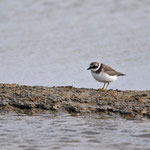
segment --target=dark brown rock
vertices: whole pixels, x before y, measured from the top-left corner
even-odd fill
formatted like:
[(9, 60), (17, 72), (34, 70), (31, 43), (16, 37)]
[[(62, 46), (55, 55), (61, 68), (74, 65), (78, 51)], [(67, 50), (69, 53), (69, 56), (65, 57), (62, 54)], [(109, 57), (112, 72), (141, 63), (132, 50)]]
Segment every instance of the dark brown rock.
[(44, 112), (48, 113), (67, 112), (73, 114), (97, 114), (103, 116), (105, 115), (114, 116), (118, 115), (123, 117), (132, 119), (135, 118), (145, 117), (150, 118), (150, 91), (129, 91), (111, 90), (105, 91), (93, 89), (75, 88), (71, 86), (61, 87), (53, 87), (31, 86), (24, 86), (13, 84), (0, 84), (0, 112), (6, 112), (29, 113), (31, 114)]

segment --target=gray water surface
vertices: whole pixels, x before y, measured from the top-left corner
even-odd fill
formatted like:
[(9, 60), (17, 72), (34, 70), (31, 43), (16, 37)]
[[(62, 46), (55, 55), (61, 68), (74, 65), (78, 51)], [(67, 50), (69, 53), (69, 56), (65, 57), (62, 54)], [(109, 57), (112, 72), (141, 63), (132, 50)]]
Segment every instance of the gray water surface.
[(0, 82), (5, 83), (15, 83), (29, 85), (57, 86), (66, 85), (72, 85), (76, 87), (97, 88), (102, 87), (102, 84), (93, 80), (90, 73), (86, 70), (90, 62), (95, 61), (100, 61), (113, 67), (113, 68), (126, 74), (126, 77), (121, 77), (116, 81), (110, 85), (110, 88), (116, 89), (137, 90), (148, 90), (150, 83), (150, 30), (150, 0), (67, 0), (0, 0), (0, 66), (1, 70), (0, 77)]
[(48, 114), (49, 115), (25, 116), (27, 115), (22, 116), (12, 115), (0, 115), (0, 150), (35, 150), (100, 150), (98, 149), (105, 150), (149, 150), (150, 146), (150, 121), (146, 120), (141, 121), (137, 121), (133, 120), (127, 121), (123, 119), (117, 118), (100, 119), (98, 116), (93, 117), (87, 116), (72, 116), (63, 114), (63, 115), (56, 116)]

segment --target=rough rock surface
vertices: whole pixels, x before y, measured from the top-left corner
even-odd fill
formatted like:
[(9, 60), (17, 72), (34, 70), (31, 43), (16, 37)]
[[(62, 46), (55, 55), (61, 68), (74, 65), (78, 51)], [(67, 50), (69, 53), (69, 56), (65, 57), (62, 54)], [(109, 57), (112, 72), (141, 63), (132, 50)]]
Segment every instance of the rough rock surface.
[(39, 113), (48, 113), (67, 112), (73, 114), (97, 114), (103, 116), (121, 116), (125, 118), (134, 119), (143, 117), (150, 118), (150, 91), (128, 91), (110, 90), (106, 91), (93, 89), (75, 88), (70, 86), (64, 87), (53, 87), (31, 86), (24, 86), (13, 84), (0, 84), (0, 112), (2, 113), (11, 112), (32, 114)]

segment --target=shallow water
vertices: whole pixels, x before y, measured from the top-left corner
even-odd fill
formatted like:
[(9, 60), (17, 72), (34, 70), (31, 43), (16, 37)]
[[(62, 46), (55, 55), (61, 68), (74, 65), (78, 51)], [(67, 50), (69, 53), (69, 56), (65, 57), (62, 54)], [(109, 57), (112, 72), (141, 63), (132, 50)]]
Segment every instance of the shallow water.
[(149, 78), (150, 74), (150, 35), (150, 17), (149, 0), (96, 0), (92, 1), (88, 0), (22, 0), (1, 0), (0, 3), (0, 36), (0, 65), (1, 71), (0, 78), (0, 82), (5, 83), (15, 83), (29, 85), (57, 86), (64, 85), (72, 85), (76, 87), (99, 88), (103, 85), (93, 80), (91, 74), (86, 69), (91, 61), (99, 61), (111, 66), (117, 70), (128, 75), (125, 77), (121, 77), (116, 81), (110, 85), (110, 88), (127, 89), (145, 90), (149, 89), (150, 82)]
[(9, 115), (0, 115), (0, 149), (3, 150), (14, 150), (12, 149), (18, 150), (22, 149), (23, 150), (47, 150), (51, 149), (66, 150), (74, 149), (79, 150), (91, 149), (97, 150), (101, 149), (102, 150), (117, 150), (115, 149), (122, 150), (148, 150), (150, 146), (150, 122), (147, 120), (141, 121), (137, 121), (133, 120), (127, 121), (123, 119), (115, 118), (101, 119), (97, 117), (84, 116), (73, 116), (65, 115), (54, 116), (49, 114), (49, 115), (28, 116), (24, 115), (25, 116)]

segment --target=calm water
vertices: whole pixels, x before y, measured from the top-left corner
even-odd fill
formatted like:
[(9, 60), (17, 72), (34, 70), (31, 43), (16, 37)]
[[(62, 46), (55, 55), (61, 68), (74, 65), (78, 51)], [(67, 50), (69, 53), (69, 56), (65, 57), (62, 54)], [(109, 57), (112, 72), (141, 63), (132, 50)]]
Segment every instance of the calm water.
[(77, 116), (60, 115), (56, 117), (51, 115), (27, 116), (0, 115), (0, 150), (11, 150), (13, 149), (18, 150), (22, 149), (23, 150), (48, 150), (52, 149), (57, 150), (100, 150), (98, 149), (105, 150), (149, 150), (150, 146), (150, 122), (146, 120), (144, 121), (128, 121), (121, 119), (115, 118), (117, 119), (105, 119), (107, 120), (87, 116), (85, 117), (80, 116), (76, 117)]
[(144, 90), (150, 89), (150, 62), (150, 8), (149, 10), (150, 0), (68, 0), (0, 0), (0, 63), (1, 72), (0, 77), (0, 82), (7, 83), (15, 83), (29, 85), (57, 86), (64, 85), (72, 85), (76, 87), (99, 88), (103, 85), (93, 80), (90, 73), (86, 70), (90, 62), (95, 61), (99, 61), (109, 65), (119, 71), (126, 73), (127, 77), (122, 77), (110, 85), (110, 88)]
[[(150, 89), (150, 24), (150, 0), (56, 0), (0, 0), (0, 7), (0, 82), (5, 83), (15, 83), (29, 85), (57, 86), (64, 85), (72, 85), (76, 87), (99, 88), (103, 85), (93, 80), (91, 74), (86, 69), (91, 61), (99, 61), (107, 64), (118, 70), (128, 75), (119, 79), (110, 85), (110, 88), (128, 90), (146, 90)], [(70, 150), (74, 149), (81, 150), (88, 149), (97, 150), (101, 149), (114, 150), (118, 149), (121, 150), (145, 150), (150, 148), (150, 121), (146, 120), (140, 121), (130, 121), (119, 119), (102, 119), (90, 117), (75, 117), (63, 115), (53, 116), (49, 115), (29, 116), (5, 115), (0, 115), (0, 150), (46, 150), (53, 149)]]

